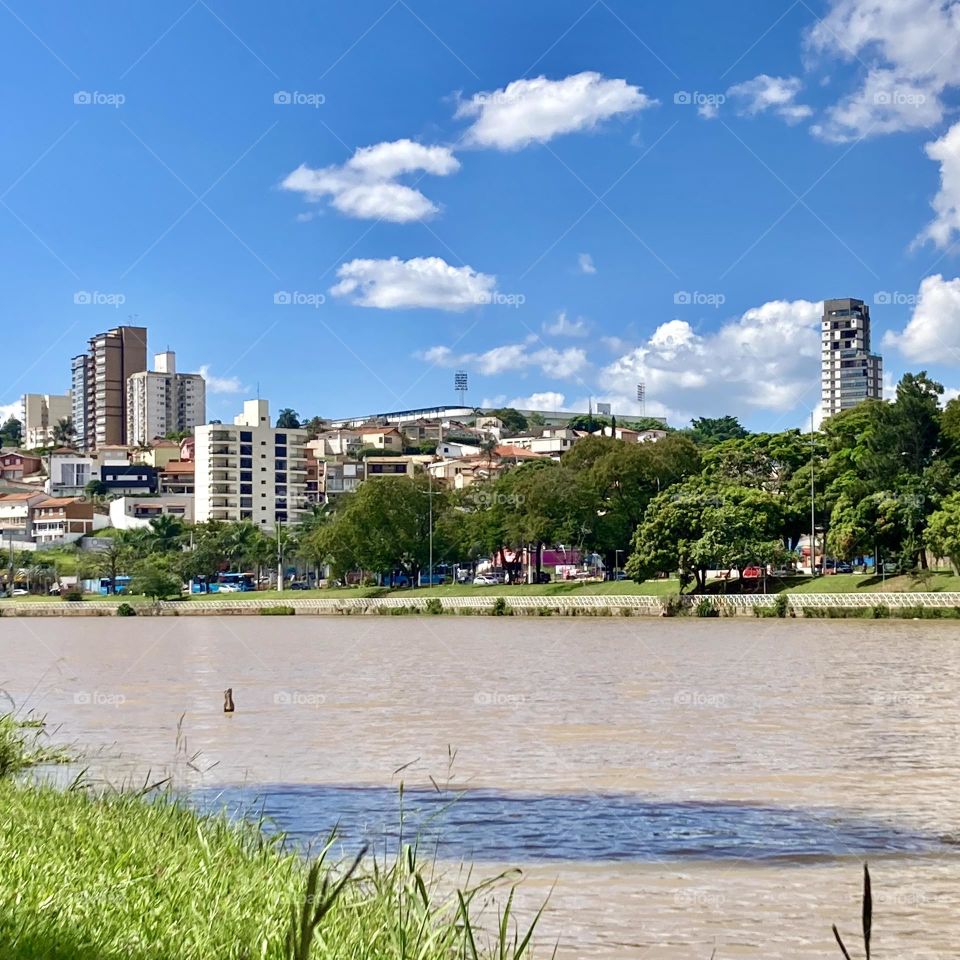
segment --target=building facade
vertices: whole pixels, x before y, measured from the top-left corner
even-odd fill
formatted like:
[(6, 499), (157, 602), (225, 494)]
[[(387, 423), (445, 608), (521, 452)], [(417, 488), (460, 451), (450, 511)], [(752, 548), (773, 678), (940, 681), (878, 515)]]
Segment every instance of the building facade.
[(278, 524), (296, 523), (308, 509), (307, 485), (306, 430), (275, 429), (271, 424), (267, 400), (246, 401), (242, 414), (234, 419), (234, 425), (210, 424), (198, 426), (195, 431), (195, 516), (198, 523), (210, 520), (237, 521), (248, 520), (263, 530), (274, 530)]
[(206, 421), (205, 398), (205, 382), (201, 374), (181, 374), (176, 372), (175, 354), (169, 351), (154, 356), (154, 370), (135, 373), (128, 378), (126, 388), (126, 425), (127, 443), (136, 446), (145, 445), (170, 433), (190, 431)]
[(824, 300), (821, 330), (821, 390), (823, 415), (827, 417), (851, 408), (868, 399), (880, 399), (882, 395), (882, 357), (871, 354), (871, 332), (869, 307), (861, 300), (851, 299)]
[(124, 444), (128, 443), (126, 408), (128, 377), (146, 370), (147, 331), (145, 327), (121, 326), (89, 338), (87, 353), (73, 358), (71, 365), (71, 404), (76, 435), (75, 440), (80, 449), (90, 451), (106, 444)]
[(23, 446), (32, 449), (51, 446), (54, 442), (53, 429), (58, 421), (72, 418), (71, 395), (24, 394), (21, 400), (21, 418), (23, 433)]

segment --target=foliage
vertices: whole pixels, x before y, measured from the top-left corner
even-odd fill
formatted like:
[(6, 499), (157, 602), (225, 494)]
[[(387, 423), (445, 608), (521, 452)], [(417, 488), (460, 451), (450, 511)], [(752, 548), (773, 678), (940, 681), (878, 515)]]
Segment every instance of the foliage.
[(285, 605), (276, 605), (274, 606), (261, 608), (259, 612), (261, 616), (292, 616), (296, 614), (295, 608)]
[(790, 606), (788, 597), (785, 593), (780, 593), (775, 597), (773, 607), (776, 617), (781, 618), (786, 618), (788, 615)]
[(695, 616), (702, 618), (712, 618), (719, 617), (719, 610), (711, 599), (704, 597), (699, 600), (694, 610)]
[(158, 557), (151, 557), (137, 562), (134, 567), (130, 588), (131, 593), (143, 595), (158, 600), (177, 598), (181, 595), (181, 579), (170, 567), (169, 563)]
[(277, 429), (297, 429), (301, 426), (298, 414), (291, 408), (283, 408), (279, 413), (276, 423)]
[(491, 610), (491, 615), (496, 616), (505, 616), (510, 614), (510, 609), (505, 598), (501, 596), (495, 598)]
[(137, 615), (135, 608), (128, 603), (122, 602), (117, 606), (116, 615), (119, 617), (132, 617)]
[(58, 420), (53, 426), (51, 432), (54, 446), (71, 447), (76, 435), (76, 430), (70, 417), (65, 417)]
[(22, 422), (12, 415), (0, 427), (0, 447), (5, 447), (18, 448), (22, 441)]
[(527, 417), (514, 408), (506, 407), (488, 410), (484, 414), (484, 416), (495, 417), (501, 420), (507, 433), (521, 433), (527, 431), (529, 424)]
[(429, 598), (426, 603), (424, 609), (428, 615), (441, 615), (444, 611), (442, 601), (438, 598)]
[(691, 425), (688, 432), (691, 439), (700, 446), (709, 447), (733, 439), (737, 440), (747, 438), (748, 432), (735, 416), (724, 416), (719, 418), (700, 417), (691, 421)]
[(105, 483), (98, 479), (92, 479), (86, 485), (84, 489), (85, 495), (89, 498), (94, 500), (106, 496), (109, 491), (109, 489)]

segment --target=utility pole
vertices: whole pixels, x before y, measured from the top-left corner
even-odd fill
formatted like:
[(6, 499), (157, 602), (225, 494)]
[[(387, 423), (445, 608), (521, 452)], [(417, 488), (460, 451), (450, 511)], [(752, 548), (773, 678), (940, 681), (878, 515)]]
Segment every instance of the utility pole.
[(814, 424), (814, 413), (811, 411), (811, 538), (810, 545), (811, 577), (816, 577), (816, 543), (815, 539), (816, 535), (815, 520), (815, 447)]
[(282, 535), (282, 520), (277, 520), (277, 574), (278, 592), (283, 592), (284, 586), (283, 558)]
[(434, 584), (433, 567), (433, 525), (432, 492), (432, 471), (428, 470), (428, 486), (429, 516), (429, 586), (431, 590)]

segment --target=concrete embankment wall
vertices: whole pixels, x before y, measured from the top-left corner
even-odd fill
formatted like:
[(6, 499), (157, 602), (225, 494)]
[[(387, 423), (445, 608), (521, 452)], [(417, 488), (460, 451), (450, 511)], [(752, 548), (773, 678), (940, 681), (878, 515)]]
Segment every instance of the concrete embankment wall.
[[(765, 595), (666, 598), (634, 595), (614, 596), (506, 596), (486, 595), (465, 597), (404, 597), (266, 600), (257, 599), (235, 600), (137, 602), (130, 604), (139, 616), (256, 616), (281, 607), (298, 615), (385, 615), (424, 614), (544, 616), (662, 616), (706, 614), (717, 616), (774, 616), (776, 595)], [(960, 609), (960, 593), (858, 593), (854, 594), (807, 594), (787, 595), (786, 616), (915, 616), (917, 611), (929, 611), (931, 615), (956, 615)], [(0, 602), (0, 617), (87, 616), (116, 616), (123, 601)]]

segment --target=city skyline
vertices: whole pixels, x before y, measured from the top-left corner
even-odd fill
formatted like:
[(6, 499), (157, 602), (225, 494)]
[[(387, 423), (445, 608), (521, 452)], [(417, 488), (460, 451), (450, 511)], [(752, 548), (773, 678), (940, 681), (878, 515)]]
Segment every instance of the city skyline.
[(941, 69), (958, 34), (956, 18), (937, 3), (914, 0), (902, 22), (855, 0), (793, 6), (779, 17), (741, 2), (722, 10), (698, 10), (699, 30), (691, 36), (681, 7), (642, 12), (614, 3), (532, 5), (524, 14), (501, 2), (456, 13), (434, 3), (296, 15), (297, 31), (248, 2), (223, 13), (195, 4), (178, 17), (154, 10), (132, 23), (92, 10), (82, 16), (40, 1), (6, 32), (7, 58), (28, 82), (13, 109), (11, 146), (0, 166), (10, 284), (4, 318), (22, 336), (25, 360), (0, 385), (0, 413), (16, 413), (22, 393), (62, 394), (67, 389), (60, 361), (89, 330), (141, 323), (177, 347), (182, 366), (207, 376), (209, 418), (229, 417), (240, 399), (259, 394), (307, 415), (344, 416), (358, 409), (398, 409), (454, 401), (453, 371), (468, 371), (473, 404), (579, 409), (592, 398), (627, 416), (641, 412), (634, 384), (647, 384), (646, 412), (677, 425), (720, 408), (756, 430), (805, 425), (819, 401), (819, 329), (823, 298), (858, 297), (872, 308), (874, 351), (884, 355), (887, 393), (903, 371), (927, 368), (955, 395), (960, 354), (960, 287), (952, 245), (958, 224), (954, 171), (960, 127), (950, 125), (954, 80)]

